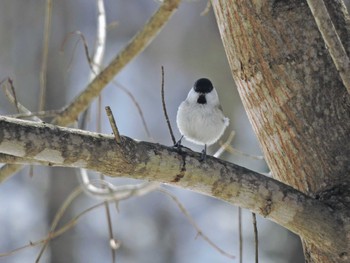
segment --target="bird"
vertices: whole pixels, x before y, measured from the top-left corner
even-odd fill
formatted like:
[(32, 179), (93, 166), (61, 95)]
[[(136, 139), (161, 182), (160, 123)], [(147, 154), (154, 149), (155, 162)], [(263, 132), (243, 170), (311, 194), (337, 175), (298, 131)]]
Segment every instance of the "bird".
[(200, 145), (204, 145), (204, 149), (201, 156), (201, 161), (206, 160), (206, 152), (207, 146), (214, 144), (223, 134), (229, 123), (229, 119), (224, 115), (217, 92), (211, 81), (206, 78), (201, 78), (196, 81), (190, 90), (185, 100), (180, 104), (178, 108), (176, 120), (178, 128), (182, 136), (174, 146), (181, 147), (181, 142), (183, 138), (190, 142)]

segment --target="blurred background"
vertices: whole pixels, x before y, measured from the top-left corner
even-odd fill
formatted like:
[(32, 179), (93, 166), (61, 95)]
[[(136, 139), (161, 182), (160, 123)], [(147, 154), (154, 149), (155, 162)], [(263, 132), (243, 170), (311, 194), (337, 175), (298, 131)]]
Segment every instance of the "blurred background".
[[(232, 129), (237, 133), (232, 143), (235, 148), (253, 155), (261, 155), (258, 143), (244, 110), (233, 81), (212, 10), (201, 16), (207, 5), (207, 0), (193, 1), (183, 1), (175, 15), (146, 50), (123, 69), (115, 78), (115, 82), (107, 86), (101, 94), (102, 109), (109, 104), (114, 113), (121, 134), (137, 139), (172, 145), (171, 139), (163, 116), (160, 93), (161, 79), (161, 66), (165, 67), (165, 89), (167, 108), (176, 138), (180, 137), (175, 123), (177, 107), (186, 97), (195, 80), (202, 77), (211, 79), (218, 91), (225, 114), (230, 118), (230, 126), (221, 140), (226, 140)], [(220, 248), (236, 256), (234, 261), (221, 254), (202, 239), (173, 201), (162, 193), (154, 192), (139, 198), (135, 197), (119, 203), (118, 210), (114, 204), (110, 205), (114, 237), (122, 244), (116, 252), (117, 262), (150, 262), (154, 263), (207, 262), (239, 262), (238, 208), (215, 199), (172, 187), (163, 186), (175, 195), (193, 217), (200, 228)], [(79, 183), (74, 170), (65, 168), (27, 167), (0, 186), (0, 254), (44, 238), (57, 211), (67, 197)], [(90, 70), (82, 43), (77, 36), (69, 33), (78, 30), (85, 36), (91, 56), (95, 47), (97, 16), (97, 5), (95, 0), (53, 0), (52, 20), (47, 69), (47, 89), (45, 106), (47, 110), (59, 109), (71, 101), (89, 82)], [(42, 57), (45, 8), (46, 0), (0, 0), (0, 80), (12, 77), (18, 100), (32, 111), (38, 111), (39, 77)], [(40, 262), (112, 262), (107, 222), (105, 210), (101, 207), (90, 212), (82, 218), (74, 228), (52, 241)], [(158, 7), (159, 3), (153, 0), (104, 0), (108, 25), (106, 47), (103, 65), (107, 65), (143, 25)], [(296, 263), (304, 261), (299, 238), (281, 227), (258, 216), (260, 262)], [(243, 262), (254, 262), (254, 238), (251, 212), (243, 210)], [(269, 172), (264, 161), (226, 153), (221, 158), (259, 172)], [(96, 203), (90, 196), (82, 195), (71, 205), (62, 221), (66, 222), (82, 211)], [(7, 257), (0, 257), (0, 262), (34, 262), (41, 246), (26, 249)], [(9, 103), (1, 90), (0, 97), (0, 115), (8, 115), (16, 113), (15, 107)], [(96, 132), (98, 121), (98, 106), (95, 101), (91, 108), (88, 129)], [(103, 109), (101, 121), (101, 132), (111, 134), (111, 129)], [(141, 109), (149, 131), (148, 135), (136, 106), (125, 90), (131, 93)], [(117, 185), (136, 182), (130, 179), (107, 179)], [(203, 148), (184, 141), (184, 144), (197, 152)], [(215, 144), (208, 149), (212, 155), (220, 146)]]

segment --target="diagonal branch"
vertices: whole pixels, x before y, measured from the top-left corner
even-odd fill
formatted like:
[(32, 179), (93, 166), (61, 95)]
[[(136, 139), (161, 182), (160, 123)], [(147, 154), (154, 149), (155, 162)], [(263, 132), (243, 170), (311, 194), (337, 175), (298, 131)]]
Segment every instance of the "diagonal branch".
[(60, 127), (48, 124), (19, 120), (7, 117), (0, 117), (0, 153), (17, 156), (22, 161), (27, 160), (31, 163), (38, 163), (55, 166), (76, 167), (90, 169), (111, 176), (126, 177), (159, 182), (174, 185), (217, 198), (250, 210), (272, 220), (308, 240), (324, 245), (330, 250), (336, 248), (338, 253), (349, 250), (346, 240), (346, 231), (338, 214), (319, 200), (314, 199), (278, 181), (234, 164), (210, 157), (203, 163), (198, 161), (200, 154), (189, 151), (183, 151), (179, 153), (173, 148), (157, 144), (145, 142), (137, 142), (127, 137), (123, 137), (121, 144), (116, 144), (112, 136), (79, 130)]
[(94, 98), (98, 96), (101, 91), (108, 83), (112, 81), (116, 74), (118, 74), (124, 66), (144, 50), (153, 39), (160, 31), (175, 11), (176, 11), (181, 0), (166, 0), (141, 30), (134, 37), (129, 43), (112, 61), (100, 74), (96, 76), (83, 92), (78, 95), (71, 104), (64, 108), (63, 112), (58, 117), (54, 119), (54, 123), (60, 125), (65, 126), (75, 121), (80, 113), (84, 111), (90, 104)]
[(324, 2), (323, 0), (307, 0), (309, 6), (312, 13), (314, 17), (319, 30), (323, 38), (331, 56), (334, 63), (340, 75), (342, 81), (349, 94), (350, 92), (350, 60), (333, 24)]

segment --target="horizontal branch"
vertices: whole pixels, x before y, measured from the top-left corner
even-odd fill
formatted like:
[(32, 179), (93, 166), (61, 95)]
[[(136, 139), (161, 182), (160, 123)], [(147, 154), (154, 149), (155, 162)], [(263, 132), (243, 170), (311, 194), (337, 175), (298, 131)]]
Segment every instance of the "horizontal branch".
[[(69, 124), (77, 120), (78, 116), (85, 110), (86, 110), (94, 99), (99, 95), (102, 90), (128, 63), (145, 49), (157, 35), (177, 9), (180, 3), (180, 0), (165, 0), (159, 8), (142, 28), (118, 54), (113, 59), (108, 66), (101, 71), (77, 97), (69, 104), (53, 119), (53, 123), (57, 125), (67, 126)], [(22, 165), (7, 165), (2, 167), (0, 171), (1, 174), (0, 179), (0, 183), (6, 180), (14, 173), (21, 169)]]
[[(113, 136), (55, 126), (50, 124), (19, 120), (1, 116), (0, 122), (0, 159), (16, 163), (38, 163), (53, 166), (60, 166), (90, 169), (111, 176), (126, 177), (159, 182), (173, 185), (217, 198), (250, 210), (272, 220), (308, 240), (341, 250), (346, 248), (345, 235), (340, 224), (336, 219), (337, 214), (320, 201), (311, 198), (287, 185), (273, 179), (234, 164), (208, 156), (206, 162), (199, 162), (200, 154), (186, 150), (179, 152), (174, 148), (147, 142), (139, 142), (123, 136), (120, 144), (116, 143)], [(11, 158), (7, 155), (16, 156)]]

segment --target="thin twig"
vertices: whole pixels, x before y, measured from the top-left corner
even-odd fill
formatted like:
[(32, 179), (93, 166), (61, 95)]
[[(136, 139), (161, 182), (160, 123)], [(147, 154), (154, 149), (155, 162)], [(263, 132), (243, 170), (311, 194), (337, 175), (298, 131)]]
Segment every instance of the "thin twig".
[(171, 137), (172, 141), (174, 146), (176, 142), (175, 136), (174, 136), (170, 121), (168, 116), (166, 107), (164, 91), (164, 68), (165, 67), (161, 66), (161, 74), (162, 78), (161, 85), (161, 93), (162, 103), (163, 111), (167, 124)]
[(221, 147), (219, 148), (213, 156), (216, 158), (219, 158), (227, 149), (230, 145), (235, 135), (235, 131), (231, 131), (231, 132), (227, 140), (223, 144), (220, 142)]
[(45, 17), (44, 26), (44, 31), (42, 57), (40, 73), (40, 80), (39, 111), (40, 111), (44, 110), (45, 104), (46, 92), (47, 72), (47, 68), (48, 52), (49, 48), (50, 30), (51, 26), (52, 10), (52, 0), (47, 0), (46, 3)]
[(41, 117), (43, 118), (48, 117), (52, 117), (57, 116), (60, 112), (60, 110), (44, 110), (46, 111), (32, 112), (24, 112), (16, 114), (8, 115), (7, 115), (8, 117), (17, 118), (31, 118), (36, 116), (37, 117)]
[[(14, 104), (18, 113), (20, 113), (21, 112), (19, 108), (18, 102), (15, 90), (13, 83), (13, 80), (10, 78), (6, 78), (0, 82), (0, 86), (4, 85), (3, 86), (4, 90), (7, 97), (10, 101), (10, 102)], [(7, 83), (9, 84), (12, 94), (7, 90)]]
[(19, 104), (17, 98), (14, 85), (13, 82), (14, 81), (10, 78), (8, 78), (8, 82), (10, 85), (11, 91), (13, 95), (13, 100), (18, 113), (20, 112), (19, 108)]
[[(78, 40), (76, 40), (73, 46), (72, 51), (72, 55), (71, 55), (68, 63), (67, 64), (66, 70), (67, 74), (71, 70), (74, 59), (74, 57), (76, 53), (77, 48), (80, 41), (80, 37)], [(66, 40), (67, 37), (66, 37), (63, 42), (61, 46), (61, 50), (60, 51), (62, 54), (64, 51), (64, 44), (63, 44)], [(86, 52), (85, 53), (86, 55)]]
[(113, 131), (113, 133), (115, 137), (116, 142), (119, 144), (121, 143), (121, 139), (118, 128), (117, 127), (113, 114), (109, 106), (107, 106), (105, 107), (106, 113), (108, 118)]
[[(69, 38), (69, 36), (74, 35), (78, 35), (82, 41), (84, 49), (85, 57), (87, 58), (88, 64), (90, 68), (94, 75), (97, 75), (97, 73), (95, 70), (94, 65), (96, 66), (91, 58), (89, 54), (89, 50), (87, 42), (83, 33), (79, 31), (72, 31), (74, 32), (70, 32), (67, 37), (66, 37), (62, 43), (61, 48), (61, 50), (63, 50), (66, 42)], [(72, 58), (70, 62), (69, 65), (72, 61)], [(74, 54), (76, 52), (74, 51), (73, 51)], [(73, 49), (75, 50), (75, 48)]]
[(0, 184), (1, 184), (11, 177), (14, 174), (18, 171), (24, 166), (20, 164), (6, 164), (0, 167)]
[(153, 139), (151, 135), (147, 124), (144, 117), (143, 112), (141, 108), (139, 103), (137, 101), (133, 94), (125, 87), (121, 84), (115, 81), (113, 81), (114, 86), (115, 85), (125, 93), (130, 98), (137, 109), (137, 110), (139, 114), (144, 128), (147, 135), (149, 139), (153, 141)]
[(243, 261), (243, 242), (242, 225), (242, 208), (240, 207), (238, 207), (238, 226), (239, 242), (239, 262), (242, 263)]
[(350, 60), (342, 43), (333, 23), (323, 0), (307, 0), (309, 6), (312, 13), (314, 17), (319, 30), (320, 31), (334, 63), (339, 73), (343, 83), (349, 94), (350, 92)]
[(24, 249), (42, 244), (55, 238), (63, 234), (70, 229), (75, 226), (82, 217), (91, 211), (105, 204), (103, 203), (105, 202), (101, 202), (86, 209), (80, 213), (60, 228), (56, 231), (52, 233), (50, 233), (44, 238), (40, 240), (33, 242), (31, 241), (29, 244), (15, 249), (4, 253), (0, 253), (0, 257), (10, 256), (11, 255)]
[(208, 0), (205, 8), (200, 14), (202, 16), (207, 15), (209, 13), (211, 6), (211, 2), (212, 1)]
[[(5, 94), (11, 103), (15, 104), (17, 109), (18, 113), (32, 114), (32, 112), (26, 108), (26, 107), (19, 103), (16, 97), (16, 93), (14, 92), (15, 90), (11, 79), (8, 79), (8, 82), (12, 92), (12, 95), (8, 90), (6, 85), (4, 85), (4, 90)], [(35, 116), (34, 116), (30, 118), (34, 121), (42, 121), (41, 119)]]
[[(61, 206), (57, 213), (56, 214), (50, 228), (50, 231), (48, 235), (49, 236), (53, 234), (59, 222), (68, 208), (77, 197), (83, 192), (83, 188), (80, 186), (73, 190), (73, 191), (67, 198)], [(36, 260), (36, 262), (39, 262), (42, 255), (47, 247), (50, 240), (51, 239), (48, 239), (43, 242), (44, 243), (43, 246), (40, 251)]]
[[(107, 225), (109, 236), (110, 246), (111, 250), (112, 262), (114, 263), (116, 259), (116, 249), (119, 247), (111, 244), (116, 244), (118, 243), (114, 237), (113, 225), (112, 224), (111, 215), (109, 206), (108, 201), (105, 201), (104, 204), (106, 216), (107, 221)], [(100, 180), (105, 180), (105, 178), (103, 174), (100, 174)]]
[(160, 192), (169, 196), (176, 204), (180, 210), (185, 216), (193, 227), (195, 228), (197, 232), (197, 236), (201, 236), (206, 242), (221, 254), (231, 259), (233, 259), (236, 257), (226, 252), (220, 248), (211, 240), (210, 240), (208, 236), (206, 236), (186, 209), (182, 204), (178, 199), (176, 199), (178, 198), (169, 192), (163, 189), (159, 189)]
[(254, 213), (252, 213), (252, 215), (254, 231), (255, 248), (255, 263), (258, 263), (259, 262), (258, 251), (258, 232), (257, 225), (256, 214)]
[(239, 154), (239, 155), (254, 159), (259, 160), (264, 160), (264, 156), (257, 156), (248, 154), (234, 148), (230, 145), (226, 147), (226, 150), (231, 153), (234, 154)]
[(81, 177), (83, 182), (84, 191), (92, 197), (99, 200), (108, 201), (119, 201), (133, 197), (145, 195), (158, 189), (161, 183), (153, 182), (148, 182), (139, 184), (116, 186), (109, 182), (105, 180), (99, 180), (101, 179), (91, 181), (88, 177), (85, 169), (79, 169), (82, 173)]

